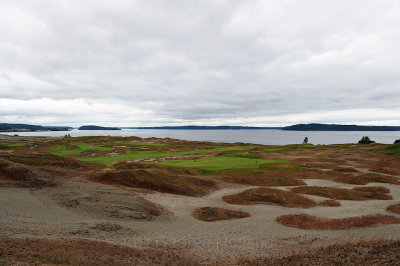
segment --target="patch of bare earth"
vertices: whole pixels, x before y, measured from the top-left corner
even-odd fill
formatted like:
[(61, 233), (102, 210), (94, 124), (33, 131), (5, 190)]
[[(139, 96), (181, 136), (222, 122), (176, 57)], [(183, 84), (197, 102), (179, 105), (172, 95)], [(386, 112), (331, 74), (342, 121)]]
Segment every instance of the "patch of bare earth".
[(392, 205), (387, 208), (387, 211), (397, 214), (400, 214), (400, 204), (394, 204), (396, 205)]
[(276, 219), (278, 223), (286, 226), (298, 228), (302, 229), (315, 230), (341, 230), (359, 228), (379, 225), (388, 224), (400, 224), (400, 219), (392, 216), (386, 215), (372, 215), (339, 219), (332, 219), (320, 218), (312, 216), (305, 214), (297, 214), (295, 215), (286, 215), (280, 216)]
[(216, 207), (200, 207), (202, 208), (197, 208), (193, 210), (192, 215), (195, 218), (199, 220), (210, 222), (222, 220), (234, 219), (250, 217), (251, 216), (248, 212), (240, 210), (235, 210), (227, 209)]
[(196, 263), (190, 259), (185, 257), (183, 253), (179, 248), (172, 246), (150, 247), (136, 248), (109, 243), (101, 241), (77, 239), (0, 239), (0, 264), (11, 265), (110, 265), (190, 265)]
[(383, 240), (362, 241), (343, 244), (338, 244), (325, 247), (303, 253), (282, 257), (255, 259), (254, 260), (240, 261), (239, 264), (244, 265), (397, 265), (400, 260), (400, 240)]
[(304, 186), (300, 187), (292, 188), (291, 191), (297, 193), (313, 195), (324, 197), (332, 199), (351, 200), (390, 200), (394, 198), (389, 194), (390, 190), (386, 188), (382, 187), (359, 187), (351, 189), (339, 188), (330, 187), (310, 186)]
[(253, 189), (249, 189), (237, 194), (223, 196), (223, 201), (233, 204), (239, 204), (243, 205), (254, 204), (274, 204), (286, 207), (290, 207), (294, 208), (298, 207), (303, 208), (308, 208), (316, 206), (316, 203), (312, 200), (296, 194), (294, 193), (278, 189), (266, 188), (255, 188)]

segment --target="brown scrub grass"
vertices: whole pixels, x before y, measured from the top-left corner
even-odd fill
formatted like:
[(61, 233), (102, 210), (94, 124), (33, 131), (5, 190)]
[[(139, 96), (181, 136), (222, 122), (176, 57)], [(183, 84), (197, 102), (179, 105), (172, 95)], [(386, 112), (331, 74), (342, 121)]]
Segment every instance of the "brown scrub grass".
[(342, 243), (320, 248), (287, 256), (259, 258), (255, 259), (249, 259), (238, 261), (238, 264), (243, 265), (308, 265), (312, 266), (323, 265), (394, 265), (398, 264), (400, 257), (399, 253), (400, 247), (400, 240), (375, 239), (375, 240), (362, 241)]
[(333, 181), (343, 183), (361, 185), (365, 185), (369, 183), (384, 183), (400, 185), (400, 179), (395, 177), (376, 174), (364, 174), (360, 175), (355, 175), (357, 176), (351, 175), (345, 176), (343, 175), (333, 178)]
[(173, 174), (159, 169), (133, 169), (129, 170), (111, 170), (98, 172), (90, 175), (88, 178), (92, 181), (110, 185), (120, 185), (128, 187), (141, 188), (162, 192), (190, 196), (202, 196), (208, 194), (209, 191), (216, 189), (216, 184), (214, 181), (202, 179), (198, 177)]
[(51, 179), (50, 175), (40, 170), (24, 165), (8, 161), (9, 160), (0, 159), (0, 180), (6, 183), (7, 186), (11, 186), (31, 188), (52, 187), (58, 185), (55, 181)]
[(249, 189), (237, 194), (226, 195), (221, 198), (226, 202), (232, 204), (246, 205), (255, 204), (271, 204), (294, 208), (308, 208), (316, 206), (316, 203), (312, 200), (292, 192), (282, 190), (278, 189), (266, 188), (256, 188), (252, 189)]
[(394, 198), (389, 194), (389, 189), (382, 187), (359, 187), (351, 189), (339, 188), (330, 187), (310, 186), (303, 186), (290, 189), (292, 192), (304, 194), (313, 195), (339, 200), (356, 200), (360, 201), (365, 200), (390, 200)]
[(240, 210), (234, 210), (216, 207), (200, 207), (202, 208), (197, 208), (192, 211), (192, 216), (197, 219), (203, 221), (211, 222), (215, 221), (233, 219), (244, 218), (252, 216), (248, 213), (248, 212)]
[(372, 171), (382, 173), (395, 175), (400, 176), (400, 157), (398, 156), (396, 156), (396, 158), (383, 159), (378, 162), (373, 163), (369, 168), (371, 172)]
[(306, 183), (299, 179), (283, 176), (282, 174), (278, 174), (275, 176), (270, 173), (268, 174), (261, 174), (253, 175), (249, 174), (237, 175), (224, 175), (221, 177), (217, 176), (224, 181), (229, 182), (249, 185), (260, 186), (295, 186), (306, 185)]
[(319, 202), (318, 205), (319, 206), (337, 207), (341, 206), (340, 202), (333, 200), (326, 200)]
[(396, 205), (392, 205), (388, 207), (387, 206), (387, 211), (397, 214), (400, 214), (400, 204), (394, 204)]
[(60, 168), (64, 169), (85, 170), (90, 170), (88, 165), (80, 161), (74, 159), (56, 155), (50, 154), (26, 154), (22, 155), (5, 155), (0, 157), (1, 158), (17, 163), (32, 166), (41, 167)]
[(163, 245), (160, 246), (135, 248), (94, 240), (69, 238), (67, 239), (3, 239), (0, 239), (0, 265), (99, 265), (191, 265), (195, 262), (189, 258), (186, 258), (183, 251), (179, 247)]
[(387, 215), (372, 215), (339, 219), (334, 219), (320, 218), (312, 216), (305, 214), (296, 214), (292, 215), (283, 215), (276, 218), (277, 222), (285, 226), (297, 228), (301, 229), (314, 230), (342, 230), (360, 228), (380, 225), (389, 224), (400, 224), (400, 220), (399, 218)]

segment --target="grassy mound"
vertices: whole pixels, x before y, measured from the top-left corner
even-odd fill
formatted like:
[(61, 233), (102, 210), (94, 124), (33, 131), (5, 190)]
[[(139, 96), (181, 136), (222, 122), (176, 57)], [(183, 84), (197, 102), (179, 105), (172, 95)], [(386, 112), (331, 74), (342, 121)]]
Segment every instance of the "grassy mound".
[(392, 265), (399, 261), (400, 240), (388, 240), (380, 239), (378, 240), (354, 242), (349, 243), (332, 245), (327, 247), (323, 247), (303, 253), (283, 257), (258, 259), (254, 260), (243, 261), (239, 264), (248, 265), (310, 265), (314, 266), (319, 265)]
[(181, 249), (177, 247), (171, 247), (164, 245), (161, 247), (154, 247), (136, 248), (118, 245), (100, 241), (81, 239), (0, 239), (0, 265), (99, 265), (174, 265), (178, 262), (182, 265), (192, 265), (193, 261), (185, 258)]
[(200, 220), (209, 222), (222, 220), (233, 219), (250, 217), (251, 216), (248, 212), (239, 210), (233, 210), (215, 207), (203, 207), (201, 208), (197, 208), (192, 212), (192, 216), (197, 219)]
[(233, 204), (239, 204), (243, 205), (254, 204), (273, 204), (282, 206), (286, 207), (299, 208), (308, 208), (316, 206), (316, 203), (312, 200), (298, 195), (294, 193), (278, 189), (264, 188), (256, 188), (254, 189), (249, 189), (237, 194), (229, 195), (224, 196), (222, 199), (226, 202)]
[(362, 175), (357, 176), (349, 175), (344, 175), (338, 176), (333, 178), (333, 181), (343, 183), (361, 185), (365, 185), (369, 183), (383, 183), (396, 184), (400, 184), (400, 180), (398, 178), (389, 176), (385, 176), (376, 174), (364, 174)]
[(392, 205), (387, 208), (387, 211), (398, 214), (400, 214), (400, 204), (394, 204), (396, 205)]
[(50, 180), (48, 175), (36, 169), (23, 165), (12, 162), (2, 159), (0, 159), (0, 180), (7, 181), (8, 185), (31, 188), (35, 188), (51, 186), (55, 186), (57, 182)]
[(191, 196), (197, 196), (206, 195), (208, 192), (216, 187), (216, 182), (205, 180), (195, 177), (178, 175), (158, 169), (132, 169), (130, 170), (118, 170), (104, 171), (94, 174), (89, 177), (90, 180), (106, 184), (110, 184), (121, 185), (129, 187), (143, 188), (161, 192)]
[(163, 165), (153, 163), (135, 162), (118, 162), (114, 167), (115, 169), (120, 170), (144, 169), (156, 169), (166, 171), (172, 174), (185, 175), (193, 175), (200, 174), (198, 173), (201, 172), (196, 169), (191, 169), (178, 167)]
[(258, 186), (295, 186), (306, 185), (306, 184), (303, 180), (283, 176), (279, 176), (257, 175), (245, 175), (247, 174), (239, 175), (235, 175), (231, 174), (233, 175), (224, 175), (220, 178), (226, 182), (230, 182), (242, 184)]
[(23, 155), (8, 155), (0, 157), (7, 160), (18, 163), (31, 166), (47, 167), (56, 168), (71, 169), (82, 170), (87, 170), (90, 168), (86, 164), (77, 160), (70, 158), (55, 155), (51, 154), (25, 154)]
[(320, 218), (312, 216), (305, 214), (299, 214), (295, 215), (285, 215), (277, 217), (277, 222), (281, 224), (286, 226), (293, 227), (301, 229), (316, 230), (341, 230), (359, 228), (372, 226), (376, 225), (391, 224), (400, 224), (400, 219), (392, 216), (386, 215), (373, 215), (357, 217), (346, 218), (340, 219), (332, 219)]
[(400, 143), (396, 143), (392, 145), (390, 145), (384, 148), (384, 153), (390, 155), (400, 155)]
[(304, 186), (300, 187), (292, 188), (291, 191), (297, 193), (313, 195), (324, 197), (332, 199), (349, 200), (389, 200), (393, 197), (387, 193), (391, 192), (386, 188), (382, 187), (359, 187), (351, 189), (339, 188), (330, 187), (310, 186)]

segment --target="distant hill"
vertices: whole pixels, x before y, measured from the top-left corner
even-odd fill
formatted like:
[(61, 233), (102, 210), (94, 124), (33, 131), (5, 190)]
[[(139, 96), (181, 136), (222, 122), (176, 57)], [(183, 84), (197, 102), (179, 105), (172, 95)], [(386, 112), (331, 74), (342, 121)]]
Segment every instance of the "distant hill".
[(128, 129), (166, 129), (171, 130), (169, 129), (184, 130), (246, 130), (267, 129), (281, 129), (281, 127), (259, 127), (239, 126), (197, 126), (189, 125), (187, 126), (171, 126), (151, 127), (123, 127), (121, 128)]
[(112, 127), (106, 127), (91, 125), (86, 125), (79, 127), (78, 130), (121, 130), (120, 128)]
[(0, 123), (0, 132), (23, 132), (42, 131), (67, 131), (73, 128), (72, 127), (68, 127), (60, 126), (62, 127), (54, 126), (42, 126), (38, 125), (20, 124), (16, 124)]
[(287, 130), (308, 131), (400, 131), (400, 126), (368, 126), (350, 125), (330, 124), (326, 124), (313, 123), (309, 124), (298, 124), (290, 126), (284, 127), (283, 126), (282, 130)]

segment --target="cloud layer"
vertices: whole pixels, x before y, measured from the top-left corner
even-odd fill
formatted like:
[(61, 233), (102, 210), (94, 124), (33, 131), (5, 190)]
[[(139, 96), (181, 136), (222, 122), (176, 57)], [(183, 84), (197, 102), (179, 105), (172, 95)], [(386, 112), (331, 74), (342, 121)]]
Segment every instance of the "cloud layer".
[(196, 124), (201, 125), (284, 125), (302, 122), (381, 124), (400, 125), (400, 54), (398, 50), (400, 43), (400, 2), (387, 0), (321, 1), (314, 0), (230, 1), (134, 1), (130, 0), (100, 1), (1, 0), (0, 5), (0, 117), (0, 122), (77, 125), (88, 123), (123, 126)]

